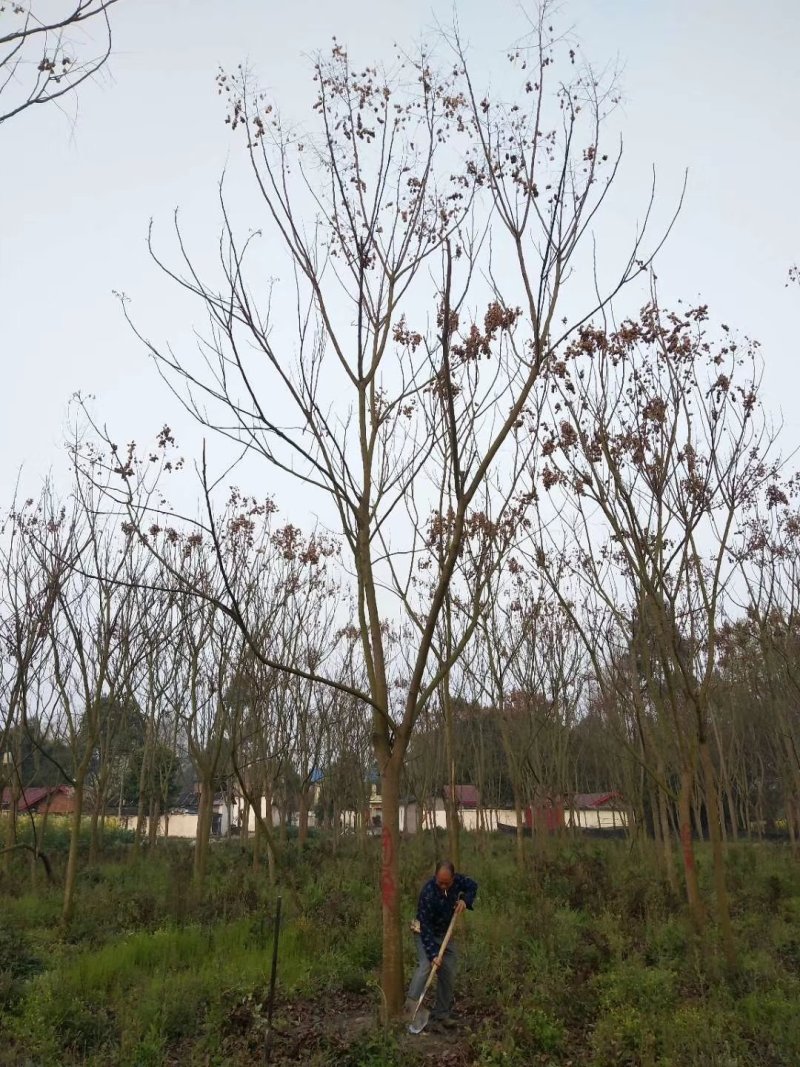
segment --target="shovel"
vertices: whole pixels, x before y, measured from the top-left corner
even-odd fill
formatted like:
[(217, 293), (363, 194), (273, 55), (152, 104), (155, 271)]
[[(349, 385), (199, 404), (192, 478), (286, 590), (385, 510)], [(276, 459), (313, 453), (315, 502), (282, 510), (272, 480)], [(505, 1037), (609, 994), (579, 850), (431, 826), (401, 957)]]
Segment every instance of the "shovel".
[[(432, 966), (423, 991), (417, 1003), (408, 1026), (409, 1033), (418, 1034), (422, 1032), (428, 1023), (430, 1016), (429, 1010), (421, 1006), (439, 968)], [(453, 933), (456, 921), (459, 913), (455, 910), (436, 958), (441, 962), (450, 939)]]

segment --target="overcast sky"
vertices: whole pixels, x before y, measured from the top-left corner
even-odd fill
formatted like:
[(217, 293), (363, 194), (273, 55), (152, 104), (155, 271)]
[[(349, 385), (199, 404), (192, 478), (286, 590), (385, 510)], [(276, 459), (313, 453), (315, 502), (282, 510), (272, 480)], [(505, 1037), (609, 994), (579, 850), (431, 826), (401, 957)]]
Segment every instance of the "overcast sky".
[[(211, 254), (217, 230), (217, 185), (223, 166), (231, 169), (229, 191), (246, 215), (252, 193), (240, 162), (243, 142), (229, 133), (215, 83), (217, 69), (246, 61), (279, 102), (302, 119), (301, 104), (309, 98), (309, 55), (336, 34), (362, 62), (390, 58), (393, 42), (409, 45), (452, 15), (452, 4), (418, 0), (294, 0), (122, 0), (113, 13), (114, 50), (109, 66), (95, 84), (84, 86), (77, 104), (33, 109), (0, 128), (0, 351), (4, 373), (0, 390), (0, 505), (7, 505), (20, 464), (26, 491), (33, 491), (63, 445), (68, 399), (76, 389), (97, 396), (96, 410), (121, 438), (148, 438), (168, 421), (191, 448), (192, 434), (126, 323), (111, 290), (125, 291), (148, 334), (160, 340), (184, 336), (192, 324), (146, 253), (148, 219), (167, 235), (173, 210), (180, 206), (187, 231)], [(800, 137), (800, 2), (787, 0), (564, 0), (560, 23), (574, 27), (585, 53), (596, 64), (620, 63), (625, 103), (617, 118), (625, 143), (623, 170), (607, 233), (619, 228), (622, 249), (644, 207), (651, 169), (655, 165), (662, 212), (675, 205), (685, 168), (689, 169), (686, 204), (657, 268), (663, 297), (707, 301), (714, 316), (761, 340), (766, 362), (766, 399), (771, 410), (785, 421), (784, 451), (800, 443), (798, 351), (793, 325), (800, 306), (800, 288), (785, 289), (788, 268), (800, 258)], [(517, 35), (516, 5), (482, 0), (457, 0), (458, 17), (484, 79), (503, 69), (505, 51)], [(260, 495), (268, 486), (247, 486)]]

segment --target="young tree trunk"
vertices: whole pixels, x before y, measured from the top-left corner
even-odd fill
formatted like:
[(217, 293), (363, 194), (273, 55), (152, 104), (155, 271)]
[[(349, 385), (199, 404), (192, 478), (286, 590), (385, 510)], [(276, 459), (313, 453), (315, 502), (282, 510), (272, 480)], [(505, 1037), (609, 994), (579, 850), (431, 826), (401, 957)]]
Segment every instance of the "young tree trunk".
[(667, 880), (670, 887), (674, 892), (678, 892), (678, 880), (675, 866), (671, 832), (665, 798), (661, 789), (656, 787), (657, 816), (660, 832), (662, 853)]
[(144, 827), (146, 818), (147, 788), (150, 760), (150, 740), (152, 732), (151, 724), (149, 722), (145, 740), (145, 744), (139, 776), (139, 792), (134, 842), (134, 853), (140, 848), (144, 835)]
[(99, 850), (99, 832), (98, 827), (99, 823), (98, 798), (96, 798), (92, 808), (90, 820), (90, 843), (88, 861), (90, 867), (96, 863)]
[(516, 823), (516, 828), (515, 847), (517, 864), (520, 869), (524, 869), (525, 859), (524, 834), (524, 819), (522, 803), (519, 791), (515, 783), (513, 787)]
[(703, 827), (703, 806), (702, 799), (696, 788), (693, 793), (692, 804), (695, 828), (699, 841), (705, 842), (705, 835)]
[(705, 916), (699, 890), (693, 845), (691, 812), (694, 777), (691, 768), (684, 768), (681, 774), (681, 784), (679, 801), (680, 834), (686, 893), (690, 916), (697, 937), (703, 936), (705, 924)]
[(200, 784), (200, 800), (198, 808), (197, 830), (196, 835), (193, 874), (194, 882), (199, 885), (203, 883), (205, 877), (213, 810), (213, 795), (211, 782), (203, 779)]
[(380, 882), (382, 907), (382, 987), (384, 998), (384, 1010), (389, 1018), (394, 1018), (401, 1012), (404, 1001), (403, 948), (401, 929), (399, 888), (399, 795), (402, 758), (396, 750), (384, 765), (381, 778), (382, 804), (382, 841)]
[(17, 845), (18, 831), (18, 821), (19, 787), (15, 774), (11, 787), (10, 802), (4, 841), (3, 869), (7, 871), (10, 867), (11, 858), (13, 854), (12, 850)]
[(731, 835), (734, 842), (738, 841), (739, 837), (739, 822), (737, 808), (732, 785), (728, 777), (725, 790), (727, 807), (729, 815)]
[(309, 791), (305, 788), (301, 788), (299, 797), (298, 820), (298, 839), (300, 846), (304, 845), (308, 837), (309, 809)]
[(715, 893), (718, 919), (727, 966), (732, 972), (736, 969), (737, 961), (731, 921), (725, 869), (725, 859), (721, 831), (716, 777), (707, 741), (701, 741), (700, 746), (700, 759), (703, 772), (713, 862)]
[(268, 841), (266, 851), (267, 855), (268, 875), (269, 885), (274, 888), (277, 883), (277, 869), (276, 856), (273, 842)]
[(449, 789), (449, 794), (446, 806), (449, 857), (457, 870), (460, 866), (460, 824), (458, 806), (457, 786), (455, 768), (455, 747), (453, 713), (452, 705), (449, 688), (449, 681), (447, 677), (441, 685), (442, 705), (444, 714), (445, 728), (446, 756), (448, 769)]
[(256, 817), (253, 835), (253, 868), (254, 872), (260, 871), (261, 859), (261, 845), (262, 833), (260, 820)]
[(158, 798), (154, 796), (151, 800), (149, 812), (148, 827), (148, 841), (151, 848), (155, 846), (157, 842), (160, 817), (160, 803)]
[(74, 901), (83, 801), (86, 770), (80, 768), (74, 782), (73, 809), (70, 822), (70, 843), (65, 876), (62, 915), (63, 924), (67, 926), (71, 923), (74, 913)]
[(108, 785), (108, 777), (107, 773), (98, 780), (91, 815), (90, 834), (89, 865), (96, 864), (101, 845), (101, 824), (102, 814), (105, 807), (106, 796)]

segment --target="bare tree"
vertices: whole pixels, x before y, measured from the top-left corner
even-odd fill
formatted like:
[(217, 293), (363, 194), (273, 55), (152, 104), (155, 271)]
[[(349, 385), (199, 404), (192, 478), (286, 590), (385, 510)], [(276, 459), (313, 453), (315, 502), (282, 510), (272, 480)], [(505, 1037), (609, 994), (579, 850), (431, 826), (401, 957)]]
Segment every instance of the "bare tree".
[(637, 318), (610, 330), (587, 326), (565, 351), (556, 375), (551, 414), (541, 430), (546, 466), (541, 474), (545, 490), (571, 508), (573, 578), (592, 588), (626, 636), (628, 647), (641, 660), (648, 696), (670, 728), (680, 761), (680, 819), (687, 895), (696, 927), (702, 930), (703, 914), (691, 837), (691, 808), (699, 785), (707, 812), (714, 862), (717, 915), (729, 964), (736, 963), (725, 879), (716, 775), (710, 750), (710, 708), (724, 600), (736, 570), (730, 557), (736, 529), (763, 491), (773, 491), (779, 463), (773, 456), (774, 437), (759, 404), (760, 363), (757, 344), (737, 340), (724, 325), (719, 340), (709, 335), (706, 307), (690, 308), (677, 314), (660, 311), (654, 297)]
[[(415, 61), (399, 58), (392, 72), (354, 66), (340, 43), (314, 65), (316, 129), (298, 134), (242, 75), (220, 75), (219, 86), (230, 103), (229, 124), (244, 133), (254, 179), (263, 199), (263, 225), (293, 279), (294, 312), (286, 316), (287, 298), (276, 282), (265, 300), (254, 253), (256, 234), (240, 242), (222, 194), (221, 278), (204, 281), (178, 228), (183, 268), (164, 270), (205, 308), (209, 321), (199, 361), (145, 341), (187, 407), (196, 417), (299, 481), (309, 502), (323, 499), (340, 531), (356, 587), (355, 600), (367, 686), (355, 694), (372, 710), (374, 751), (380, 773), (384, 823), (381, 886), (383, 913), (383, 992), (390, 1015), (400, 1012), (403, 999), (401, 916), (399, 902), (399, 789), (405, 756), (417, 720), (465, 645), (457, 641), (437, 663), (432, 644), (473, 522), (500, 524), (511, 509), (526, 505), (519, 488), (530, 438), (520, 435), (540, 377), (566, 337), (645, 268), (651, 257), (641, 231), (604, 294), (589, 297), (568, 317), (560, 310), (592, 223), (616, 174), (620, 153), (610, 158), (599, 141), (603, 119), (615, 100), (589, 69), (574, 67), (575, 50), (551, 34), (546, 3), (529, 36), (509, 57), (521, 89), (508, 105), (483, 96), (468, 70), (464, 48), (455, 37), (447, 71), (440, 75), (426, 51)], [(394, 675), (386, 650), (386, 619), (399, 609), (415, 631), (409, 673)], [(430, 522), (442, 524), (440, 562), (434, 583), (423, 591), (412, 584), (427, 549)], [(443, 515), (438, 506), (443, 484), (452, 503)], [(573, 78), (565, 83), (555, 71), (562, 59)]]
[[(45, 487), (38, 501), (31, 499), (12, 507), (0, 526), (0, 698), (3, 710), (0, 722), (0, 793), (7, 788), (9, 799), (3, 862), (10, 862), (11, 851), (18, 847), (17, 830), (18, 801), (25, 784), (22, 773), (21, 748), (24, 737), (31, 744), (38, 744), (37, 731), (30, 730), (31, 694), (35, 689), (35, 682), (45, 668), (42, 656), (59, 591), (67, 576), (69, 567), (67, 560), (52, 570), (43, 570), (27, 549), (27, 536), (38, 531), (46, 524), (49, 490)], [(39, 844), (34, 825), (33, 854), (39, 856)]]
[[(800, 691), (800, 670), (797, 665), (800, 645), (800, 515), (794, 502), (798, 480), (796, 475), (783, 486), (772, 485), (759, 510), (743, 526), (737, 554), (746, 591), (741, 607), (744, 617), (724, 631), (727, 670), (744, 685), (750, 710), (749, 719), (755, 718), (752, 706), (755, 701), (769, 727), (773, 746), (772, 759), (767, 754), (767, 762), (780, 771), (786, 819), (793, 851), (800, 849), (800, 724), (797, 713), (797, 698)], [(765, 751), (763, 742), (750, 751), (760, 752), (763, 770)], [(763, 813), (765, 783), (761, 780), (759, 789)]]
[(137, 624), (133, 608), (133, 591), (137, 585), (136, 561), (119, 552), (114, 525), (106, 522), (91, 487), (76, 480), (74, 490), (65, 505), (51, 498), (41, 523), (27, 529), (26, 548), (50, 583), (68, 565), (69, 579), (59, 584), (52, 625), (48, 631), (48, 659), (52, 676), (52, 685), (59, 698), (59, 716), (69, 744), (74, 804), (64, 892), (63, 919), (68, 925), (74, 913), (79, 840), (87, 780), (101, 733), (104, 707), (128, 689), (128, 679), (133, 666), (133, 633)]

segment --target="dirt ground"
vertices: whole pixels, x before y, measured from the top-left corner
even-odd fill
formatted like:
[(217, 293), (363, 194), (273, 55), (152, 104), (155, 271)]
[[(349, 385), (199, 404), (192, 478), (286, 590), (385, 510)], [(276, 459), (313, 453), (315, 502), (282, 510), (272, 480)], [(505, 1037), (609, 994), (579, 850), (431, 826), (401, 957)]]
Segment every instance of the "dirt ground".
[[(270, 1061), (274, 1067), (321, 1062), (351, 1064), (373, 1034), (377, 1042), (380, 1033), (374, 993), (337, 993), (315, 999), (294, 999), (277, 1002), (274, 1014)], [(425, 1029), (420, 1035), (411, 1035), (404, 1025), (393, 1031), (401, 1049), (411, 1063), (425, 1064), (434, 1062), (441, 1067), (468, 1067), (475, 1062), (474, 1034), (487, 1018), (474, 1003), (460, 1002), (455, 1017), (458, 1025), (452, 1030)], [(264, 1063), (265, 1025), (243, 1009), (239, 1018), (233, 1015), (227, 1047), (231, 1060), (241, 1063)]]

